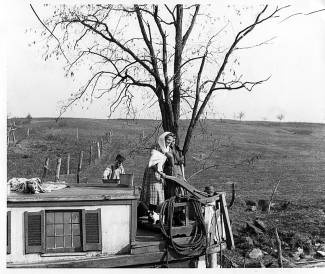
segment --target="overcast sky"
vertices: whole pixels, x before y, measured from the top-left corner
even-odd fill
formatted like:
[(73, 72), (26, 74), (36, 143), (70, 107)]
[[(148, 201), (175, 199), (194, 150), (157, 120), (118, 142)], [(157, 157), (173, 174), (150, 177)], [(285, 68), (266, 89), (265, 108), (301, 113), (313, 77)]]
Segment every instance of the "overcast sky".
[[(325, 94), (324, 90), (325, 68), (325, 12), (310, 16), (297, 16), (277, 26), (267, 26), (261, 31), (277, 35), (276, 40), (270, 45), (248, 50), (243, 55), (241, 63), (243, 69), (250, 75), (267, 76), (271, 74), (271, 79), (266, 83), (255, 88), (252, 93), (242, 91), (218, 93), (215, 97), (213, 107), (214, 115), (210, 114), (211, 118), (216, 117), (233, 118), (234, 113), (244, 111), (246, 120), (275, 120), (277, 114), (281, 113), (285, 114), (285, 121), (325, 122)], [(56, 117), (58, 113), (58, 101), (66, 99), (71, 92), (77, 87), (77, 83), (73, 83), (71, 79), (64, 78), (63, 63), (52, 60), (46, 62), (41, 57), (42, 50), (36, 46), (29, 47), (28, 44), (32, 41), (30, 35), (25, 33), (27, 28), (41, 29), (42, 27), (30, 9), (29, 2), (14, 0), (6, 2), (6, 14), (12, 15), (6, 17), (7, 34), (5, 40), (7, 44), (6, 59), (6, 80), (7, 112), (12, 116), (26, 116), (29, 112), (34, 117)], [(104, 101), (95, 102), (87, 110), (76, 107), (66, 113), (63, 117), (75, 117), (106, 118), (108, 112)], [(325, 8), (325, 1), (319, 0), (312, 1), (302, 1), (295, 9), (307, 12), (316, 9)], [(142, 118), (154, 118), (158, 115), (143, 111)]]

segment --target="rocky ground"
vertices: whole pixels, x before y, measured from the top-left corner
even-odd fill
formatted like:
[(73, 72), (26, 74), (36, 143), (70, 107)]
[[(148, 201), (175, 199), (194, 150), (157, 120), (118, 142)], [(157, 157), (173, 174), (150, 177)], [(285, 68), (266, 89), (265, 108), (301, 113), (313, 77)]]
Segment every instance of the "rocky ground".
[(325, 262), (325, 199), (312, 202), (304, 201), (298, 201), (292, 202), (285, 200), (276, 200), (272, 205), (270, 213), (269, 214), (267, 208), (262, 208), (257, 201), (238, 199), (230, 210), (234, 237), (236, 249), (232, 251), (226, 251), (226, 255), (232, 262), (234, 266), (250, 268), (253, 267), (279, 267), (279, 247), (275, 233), (276, 228), (281, 244), (283, 267), (304, 267), (310, 263)]

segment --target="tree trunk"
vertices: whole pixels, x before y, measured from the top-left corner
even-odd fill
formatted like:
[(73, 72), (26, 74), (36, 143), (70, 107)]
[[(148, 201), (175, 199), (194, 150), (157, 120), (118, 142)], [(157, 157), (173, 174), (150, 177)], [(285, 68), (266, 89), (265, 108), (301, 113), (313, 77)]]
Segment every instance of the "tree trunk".
[(176, 7), (176, 11), (175, 34), (175, 48), (174, 65), (174, 69), (173, 92), (173, 99), (172, 104), (174, 120), (173, 125), (173, 130), (176, 135), (177, 139), (176, 138), (177, 144), (179, 139), (178, 136), (178, 124), (180, 116), (180, 105), (181, 83), (181, 65), (182, 61), (183, 41), (182, 28), (183, 10), (183, 6), (179, 4)]
[(190, 143), (193, 133), (196, 123), (193, 121), (191, 121), (189, 127), (188, 127), (186, 135), (183, 146), (183, 151), (182, 149), (184, 156), (185, 156), (188, 151), (189, 147), (190, 147)]
[[(159, 104), (162, 116), (162, 126), (164, 131), (168, 131), (176, 134), (174, 125), (175, 125), (174, 117), (171, 106), (170, 106), (168, 102), (160, 102)], [(178, 123), (178, 122), (179, 121), (175, 122)]]

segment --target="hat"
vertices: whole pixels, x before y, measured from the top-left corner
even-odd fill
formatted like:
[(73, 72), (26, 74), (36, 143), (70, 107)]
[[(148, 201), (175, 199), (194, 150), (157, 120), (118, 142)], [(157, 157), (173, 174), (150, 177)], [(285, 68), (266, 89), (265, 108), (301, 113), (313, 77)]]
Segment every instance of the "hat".
[(208, 193), (209, 194), (213, 194), (215, 191), (214, 186), (206, 186), (204, 192)]
[(125, 157), (124, 157), (120, 154), (118, 154), (115, 159), (116, 160), (120, 162), (124, 162), (125, 161)]

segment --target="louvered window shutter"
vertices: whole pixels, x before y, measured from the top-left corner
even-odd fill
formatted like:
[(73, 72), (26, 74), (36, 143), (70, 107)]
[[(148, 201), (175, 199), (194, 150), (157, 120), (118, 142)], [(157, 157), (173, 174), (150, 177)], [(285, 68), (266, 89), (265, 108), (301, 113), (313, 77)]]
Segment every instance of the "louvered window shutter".
[(11, 252), (11, 211), (8, 211), (7, 214), (7, 254), (10, 254)]
[(43, 253), (44, 251), (44, 239), (45, 241), (44, 232), (44, 211), (40, 211), (38, 212), (25, 212), (24, 215), (25, 237), (25, 252), (26, 254), (33, 253)]
[(96, 209), (98, 210), (83, 210), (82, 212), (83, 244), (83, 250), (86, 251), (95, 251), (100, 250), (102, 249), (101, 220), (101, 213), (100, 209)]

